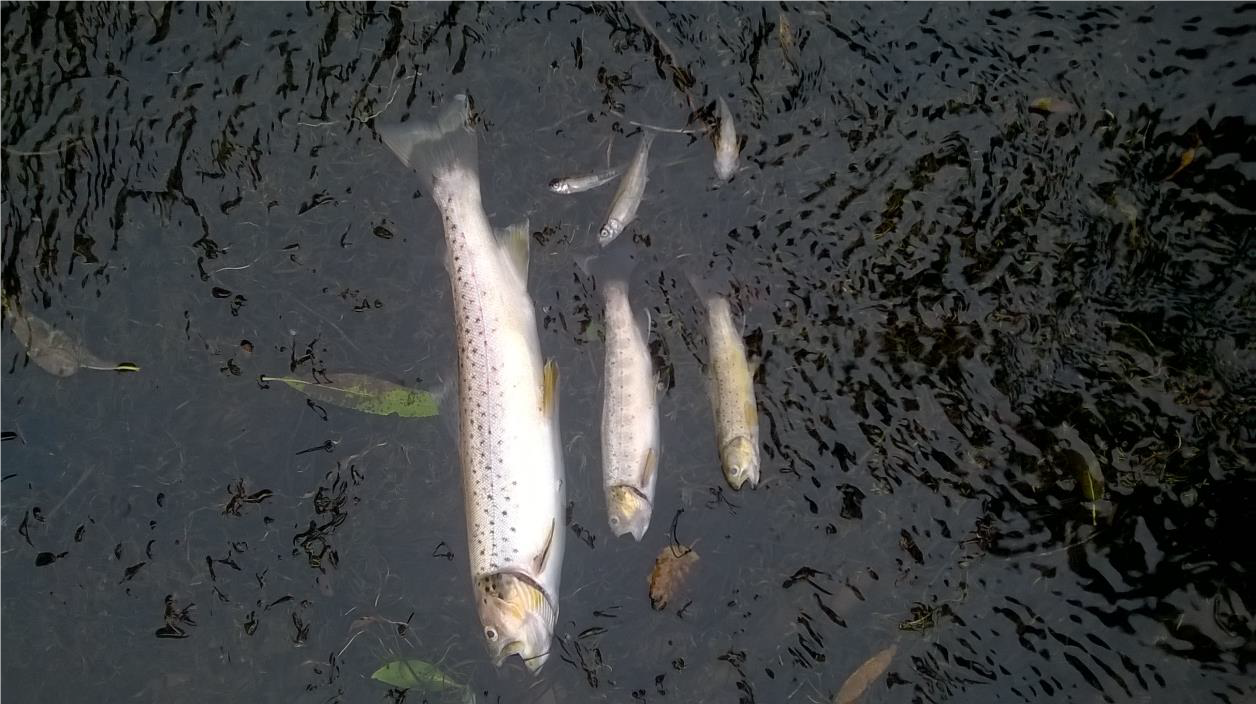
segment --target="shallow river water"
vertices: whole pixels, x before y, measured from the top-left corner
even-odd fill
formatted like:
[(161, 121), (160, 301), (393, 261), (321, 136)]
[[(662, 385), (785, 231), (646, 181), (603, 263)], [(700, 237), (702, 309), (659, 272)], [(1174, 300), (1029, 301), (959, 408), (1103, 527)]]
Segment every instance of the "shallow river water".
[[(1256, 5), (414, 4), (3, 4), (3, 286), (7, 310), (38, 317), (105, 362), (134, 362), (140, 372), (84, 370), (59, 378), (29, 360), (9, 315), (3, 327), (2, 698), (20, 702), (412, 701), (549, 702), (829, 702), (860, 664), (889, 651), (860, 702), (1242, 702), (1256, 697), (1256, 475), (1256, 274), (1253, 203), (1256, 192)], [(447, 389), (456, 364), (439, 216), (420, 184), (379, 141), (375, 127), (429, 114), (457, 92), (469, 93), (480, 116), (480, 168), (487, 214), (499, 226), (528, 216), (532, 232), (531, 285), (543, 348), (562, 368), (562, 429), (569, 486), (564, 578), (554, 654), (537, 677), (513, 660), (499, 671), (487, 659), (471, 598), (457, 449), (451, 418), (373, 416), (318, 403), (262, 375), (309, 379), (347, 369), (429, 390)], [(583, 270), (615, 187), (567, 197), (548, 192), (546, 182), (629, 156), (641, 134), (636, 122), (698, 132), (659, 135), (640, 217), (626, 230), (641, 255), (632, 296), (652, 313), (654, 350), (664, 376), (661, 461), (654, 521), (641, 544), (609, 533), (600, 484), (602, 325), (596, 282)], [(757, 371), (764, 476), (756, 490), (731, 491), (720, 473), (705, 382), (701, 317), (685, 271), (724, 271)], [(722, 95), (746, 141), (732, 182), (716, 185), (705, 127)], [(669, 605), (653, 610), (646, 582), (656, 555), (674, 540), (700, 556)], [(411, 659), (433, 664), (465, 690), (402, 692), (370, 677), (384, 663)]]

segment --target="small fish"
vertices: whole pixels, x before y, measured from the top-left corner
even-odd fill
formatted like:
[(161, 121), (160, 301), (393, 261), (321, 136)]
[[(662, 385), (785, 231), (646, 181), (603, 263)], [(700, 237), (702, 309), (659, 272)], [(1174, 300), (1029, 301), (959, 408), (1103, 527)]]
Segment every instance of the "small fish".
[(725, 100), (721, 96), (718, 100), (719, 118), (720, 122), (716, 142), (714, 166), (717, 177), (722, 181), (728, 181), (736, 171), (738, 156), (738, 141), (732, 115)]
[(711, 291), (691, 273), (690, 280), (702, 299), (707, 312), (710, 377), (710, 393), (715, 419), (718, 448), (726, 480), (733, 489), (739, 490), (747, 480), (752, 486), (757, 486), (760, 468), (758, 414), (753, 382), (754, 371), (747, 358), (743, 340), (734, 322), (731, 306), (723, 296)]
[(601, 229), (598, 236), (599, 243), (604, 247), (614, 240), (635, 218), (642, 199), (647, 180), (647, 169), (648, 153), (655, 136), (655, 132), (647, 131), (643, 135), (637, 151), (627, 171), (621, 180), (605, 224)]
[(617, 537), (630, 533), (639, 542), (647, 530), (651, 517), (660, 451), (656, 378), (647, 341), (648, 321), (643, 328), (638, 322), (630, 304), (626, 277), (610, 277), (599, 282), (605, 305), (606, 344), (605, 359), (605, 388), (602, 421), (603, 476), (610, 528)]
[(555, 363), (542, 360), (533, 302), (526, 289), (529, 235), (526, 224), (497, 234), (490, 225), (482, 205), (475, 133), (471, 127), (467, 97), (459, 95), (442, 112), (434, 123), (413, 122), (379, 129), (385, 144), (419, 174), (443, 219), (455, 317), (455, 341), (458, 349), (459, 443), (469, 547), (468, 554), (478, 613), (490, 656), (498, 667), (511, 655), (518, 655), (533, 673), (539, 670), (550, 654), (554, 626), (557, 620), (565, 533), (565, 485), (558, 417), (558, 372)]
[(618, 178), (628, 167), (628, 163), (624, 163), (603, 171), (564, 178), (557, 178), (551, 181), (548, 186), (552, 192), (565, 195), (578, 193), (598, 188)]

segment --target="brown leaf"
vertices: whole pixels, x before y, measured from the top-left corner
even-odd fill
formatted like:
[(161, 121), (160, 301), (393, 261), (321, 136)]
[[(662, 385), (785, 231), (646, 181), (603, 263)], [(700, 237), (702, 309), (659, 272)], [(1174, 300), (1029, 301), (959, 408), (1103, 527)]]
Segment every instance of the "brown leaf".
[(891, 645), (874, 655), (857, 668), (846, 680), (834, 698), (834, 704), (852, 704), (860, 698), (871, 684), (884, 674), (888, 668), (897, 649), (897, 645)]
[(650, 599), (655, 610), (662, 610), (678, 591), (692, 566), (698, 559), (698, 555), (691, 547), (672, 545), (668, 545), (661, 551), (649, 576)]

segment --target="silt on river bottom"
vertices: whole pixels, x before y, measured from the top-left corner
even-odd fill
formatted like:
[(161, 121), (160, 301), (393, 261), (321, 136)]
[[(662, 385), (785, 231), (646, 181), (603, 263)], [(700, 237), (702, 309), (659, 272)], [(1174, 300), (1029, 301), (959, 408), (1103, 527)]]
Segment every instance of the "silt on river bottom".
[[(7, 308), (36, 316), (102, 360), (140, 365), (132, 374), (86, 369), (56, 377), (31, 361), (9, 318), (3, 327), (2, 696), (12, 701), (299, 701), (664, 702), (828, 702), (869, 658), (894, 649), (859, 701), (1242, 702), (1256, 697), (1252, 543), (1256, 290), (1251, 193), (1256, 193), (1256, 70), (1250, 50), (1253, 4), (753, 5), (3, 4), (3, 285)], [(439, 218), (419, 183), (378, 140), (375, 127), (427, 114), (456, 92), (469, 93), (480, 116), (479, 161), (487, 211), (495, 225), (531, 218), (531, 290), (544, 351), (562, 367), (562, 426), (568, 481), (567, 551), (554, 654), (538, 676), (488, 663), (471, 600), (453, 418), (378, 417), (319, 403), (263, 375), (308, 379), (349, 370), (427, 390), (446, 389), (456, 364)], [(654, 319), (653, 343), (666, 385), (655, 518), (641, 543), (610, 536), (600, 487), (601, 309), (595, 281), (583, 272), (614, 188), (561, 197), (546, 182), (628, 157), (642, 134), (633, 122), (700, 131), (722, 95), (745, 139), (736, 176), (717, 188), (709, 139), (700, 134), (661, 133), (639, 217), (626, 231), (643, 259), (631, 295)], [(726, 271), (757, 371), (763, 479), (755, 490), (728, 490), (718, 465), (706, 392), (701, 317), (685, 269)], [(645, 583), (656, 555), (673, 540), (700, 554), (672, 602), (654, 611)], [(433, 664), (450, 680), (401, 692), (370, 675), (398, 659)]]

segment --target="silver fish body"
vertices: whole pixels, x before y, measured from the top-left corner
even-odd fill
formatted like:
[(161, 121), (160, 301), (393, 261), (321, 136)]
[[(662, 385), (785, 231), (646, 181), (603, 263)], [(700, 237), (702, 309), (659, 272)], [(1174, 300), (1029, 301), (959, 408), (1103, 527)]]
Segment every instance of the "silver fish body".
[(579, 193), (600, 187), (616, 179), (626, 171), (630, 164), (624, 163), (603, 171), (569, 177), (553, 179), (548, 186), (552, 192), (565, 195)]
[(604, 225), (599, 232), (598, 241), (604, 247), (620, 235), (623, 231), (635, 218), (644, 194), (645, 187), (648, 179), (648, 153), (655, 136), (654, 132), (646, 131), (643, 135), (633, 159), (627, 171), (622, 178)]
[(753, 382), (753, 370), (748, 360), (742, 337), (734, 321), (730, 305), (725, 298), (716, 294), (703, 296), (707, 312), (710, 378), (710, 393), (716, 425), (716, 438), (725, 478), (732, 488), (740, 489), (747, 480), (752, 487), (758, 484), (760, 467), (758, 415)]
[(733, 175), (737, 168), (738, 154), (738, 140), (731, 112), (724, 98), (720, 96), (718, 100), (719, 126), (715, 147), (714, 167), (717, 177), (722, 181), (728, 181)]
[(459, 435), (471, 575), (486, 642), (496, 665), (515, 653), (535, 672), (548, 658), (557, 615), (564, 545), (565, 482), (558, 429), (557, 370), (541, 358), (533, 305), (526, 288), (526, 230), (502, 241), (490, 226), (481, 202), (475, 133), (470, 129), (467, 98), (458, 95), (433, 124), (407, 124), (379, 130), (385, 142), (402, 160), (423, 176), (443, 222), (455, 317), (455, 337), (458, 348)]
[(622, 279), (610, 279), (599, 284), (604, 300), (606, 340), (604, 402), (602, 420), (602, 452), (604, 488), (608, 510), (608, 523), (615, 536), (630, 534), (639, 542), (648, 528), (652, 512), (660, 450), (656, 377), (646, 337), (648, 330), (639, 325), (629, 300), (627, 282)]

